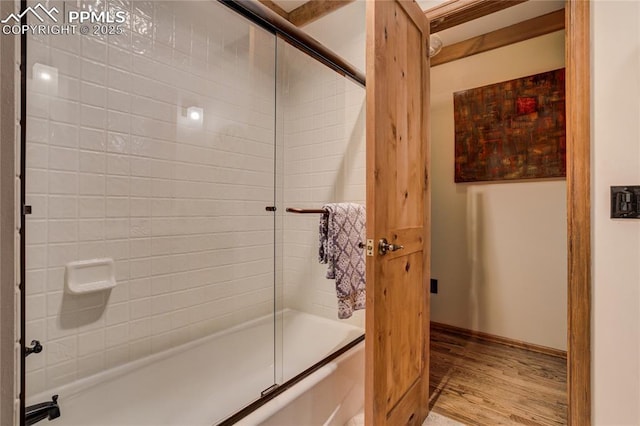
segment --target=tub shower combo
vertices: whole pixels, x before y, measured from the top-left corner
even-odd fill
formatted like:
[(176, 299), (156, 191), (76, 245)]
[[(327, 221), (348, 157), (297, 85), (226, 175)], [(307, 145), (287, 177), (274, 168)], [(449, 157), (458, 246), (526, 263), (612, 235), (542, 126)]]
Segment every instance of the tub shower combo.
[[(362, 404), (362, 350), (365, 312), (357, 310), (350, 319), (338, 320), (335, 282), (325, 279), (326, 265), (318, 264), (318, 222), (325, 202), (365, 203), (364, 81), (362, 76), (314, 41), (267, 13), (259, 4), (247, 2), (76, 0), (46, 3), (59, 11), (84, 10), (124, 17), (119, 34), (29, 34), (22, 39), (26, 135), (22, 141), (24, 250), (21, 268), (24, 277), (22, 422), (31, 425), (47, 418), (58, 425), (157, 425), (284, 424), (282, 419), (312, 415), (315, 409), (326, 424), (343, 424)], [(315, 398), (314, 408), (292, 415), (291, 400), (311, 405), (311, 388), (325, 388), (328, 398)], [(337, 373), (350, 379), (335, 386), (326, 381)], [(282, 391), (300, 386), (301, 392)]]

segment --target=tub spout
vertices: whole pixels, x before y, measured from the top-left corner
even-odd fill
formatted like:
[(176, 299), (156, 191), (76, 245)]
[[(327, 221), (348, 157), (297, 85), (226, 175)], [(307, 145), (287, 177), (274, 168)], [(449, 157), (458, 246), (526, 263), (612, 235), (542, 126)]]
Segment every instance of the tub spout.
[(28, 426), (32, 425), (46, 418), (50, 421), (60, 416), (60, 411), (59, 407), (57, 403), (58, 395), (52, 396), (52, 401), (48, 402), (40, 403), (29, 406), (25, 408), (25, 425)]

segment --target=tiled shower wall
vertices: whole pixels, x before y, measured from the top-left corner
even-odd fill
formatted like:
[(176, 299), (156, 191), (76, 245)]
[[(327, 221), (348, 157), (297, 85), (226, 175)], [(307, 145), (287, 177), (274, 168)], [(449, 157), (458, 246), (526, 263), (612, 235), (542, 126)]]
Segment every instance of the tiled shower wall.
[[(285, 207), (321, 208), (323, 204), (333, 202), (353, 202), (365, 205), (365, 185), (366, 169), (365, 146), (365, 89), (291, 47), (280, 48), (284, 43), (278, 43), (278, 64), (285, 64), (279, 76), (279, 105), (283, 105), (284, 113), (277, 132), (283, 136), (284, 153), (283, 192)], [(324, 317), (337, 320), (337, 301), (334, 280), (325, 279), (327, 265), (318, 263), (318, 214), (297, 214), (285, 213), (284, 217), (283, 274), (285, 306)], [(358, 311), (347, 322), (364, 328), (364, 311)]]
[[(27, 223), (27, 342), (38, 338), (46, 348), (42, 354), (27, 358), (27, 387), (29, 396), (265, 314), (273, 310), (273, 217), (263, 207), (273, 204), (275, 37), (257, 29), (216, 2), (137, 2), (96, 0), (79, 6), (127, 11), (126, 33), (104, 37), (75, 35), (30, 37), (28, 41), (28, 100), (27, 203), (34, 207)], [(64, 293), (64, 266), (67, 262), (102, 257), (115, 258), (117, 285), (113, 290), (75, 296)], [(202, 108), (203, 120), (189, 120), (190, 107)], [(38, 79), (42, 65), (54, 77), (45, 82)]]

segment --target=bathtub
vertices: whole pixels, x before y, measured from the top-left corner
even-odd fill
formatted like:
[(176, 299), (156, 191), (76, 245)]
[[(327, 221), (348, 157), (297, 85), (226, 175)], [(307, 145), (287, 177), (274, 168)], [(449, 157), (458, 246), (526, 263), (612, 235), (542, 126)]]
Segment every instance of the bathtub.
[[(61, 416), (52, 422), (51, 426), (211, 426), (260, 396), (260, 392), (274, 383), (273, 316), (268, 316), (103, 372), (27, 399), (27, 405), (48, 400), (58, 393)], [(343, 424), (362, 407), (364, 366), (363, 344), (359, 344), (283, 392), (241, 421), (242, 425), (323, 425)], [(364, 333), (361, 328), (292, 310), (286, 310), (281, 313), (283, 331), (282, 364), (274, 369), (286, 381)], [(304, 421), (313, 410), (322, 421)], [(314, 398), (319, 408), (310, 408)], [(317, 392), (327, 393), (319, 400)], [(334, 422), (346, 418), (341, 424)]]

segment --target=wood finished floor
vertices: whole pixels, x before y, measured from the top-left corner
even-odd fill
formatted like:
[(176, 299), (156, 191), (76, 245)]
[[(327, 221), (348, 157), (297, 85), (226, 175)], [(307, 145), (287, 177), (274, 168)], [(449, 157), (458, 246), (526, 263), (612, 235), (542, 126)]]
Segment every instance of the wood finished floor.
[(446, 332), (431, 330), (430, 406), (433, 411), (468, 425), (565, 425), (567, 421), (566, 382), (566, 363), (564, 359)]

